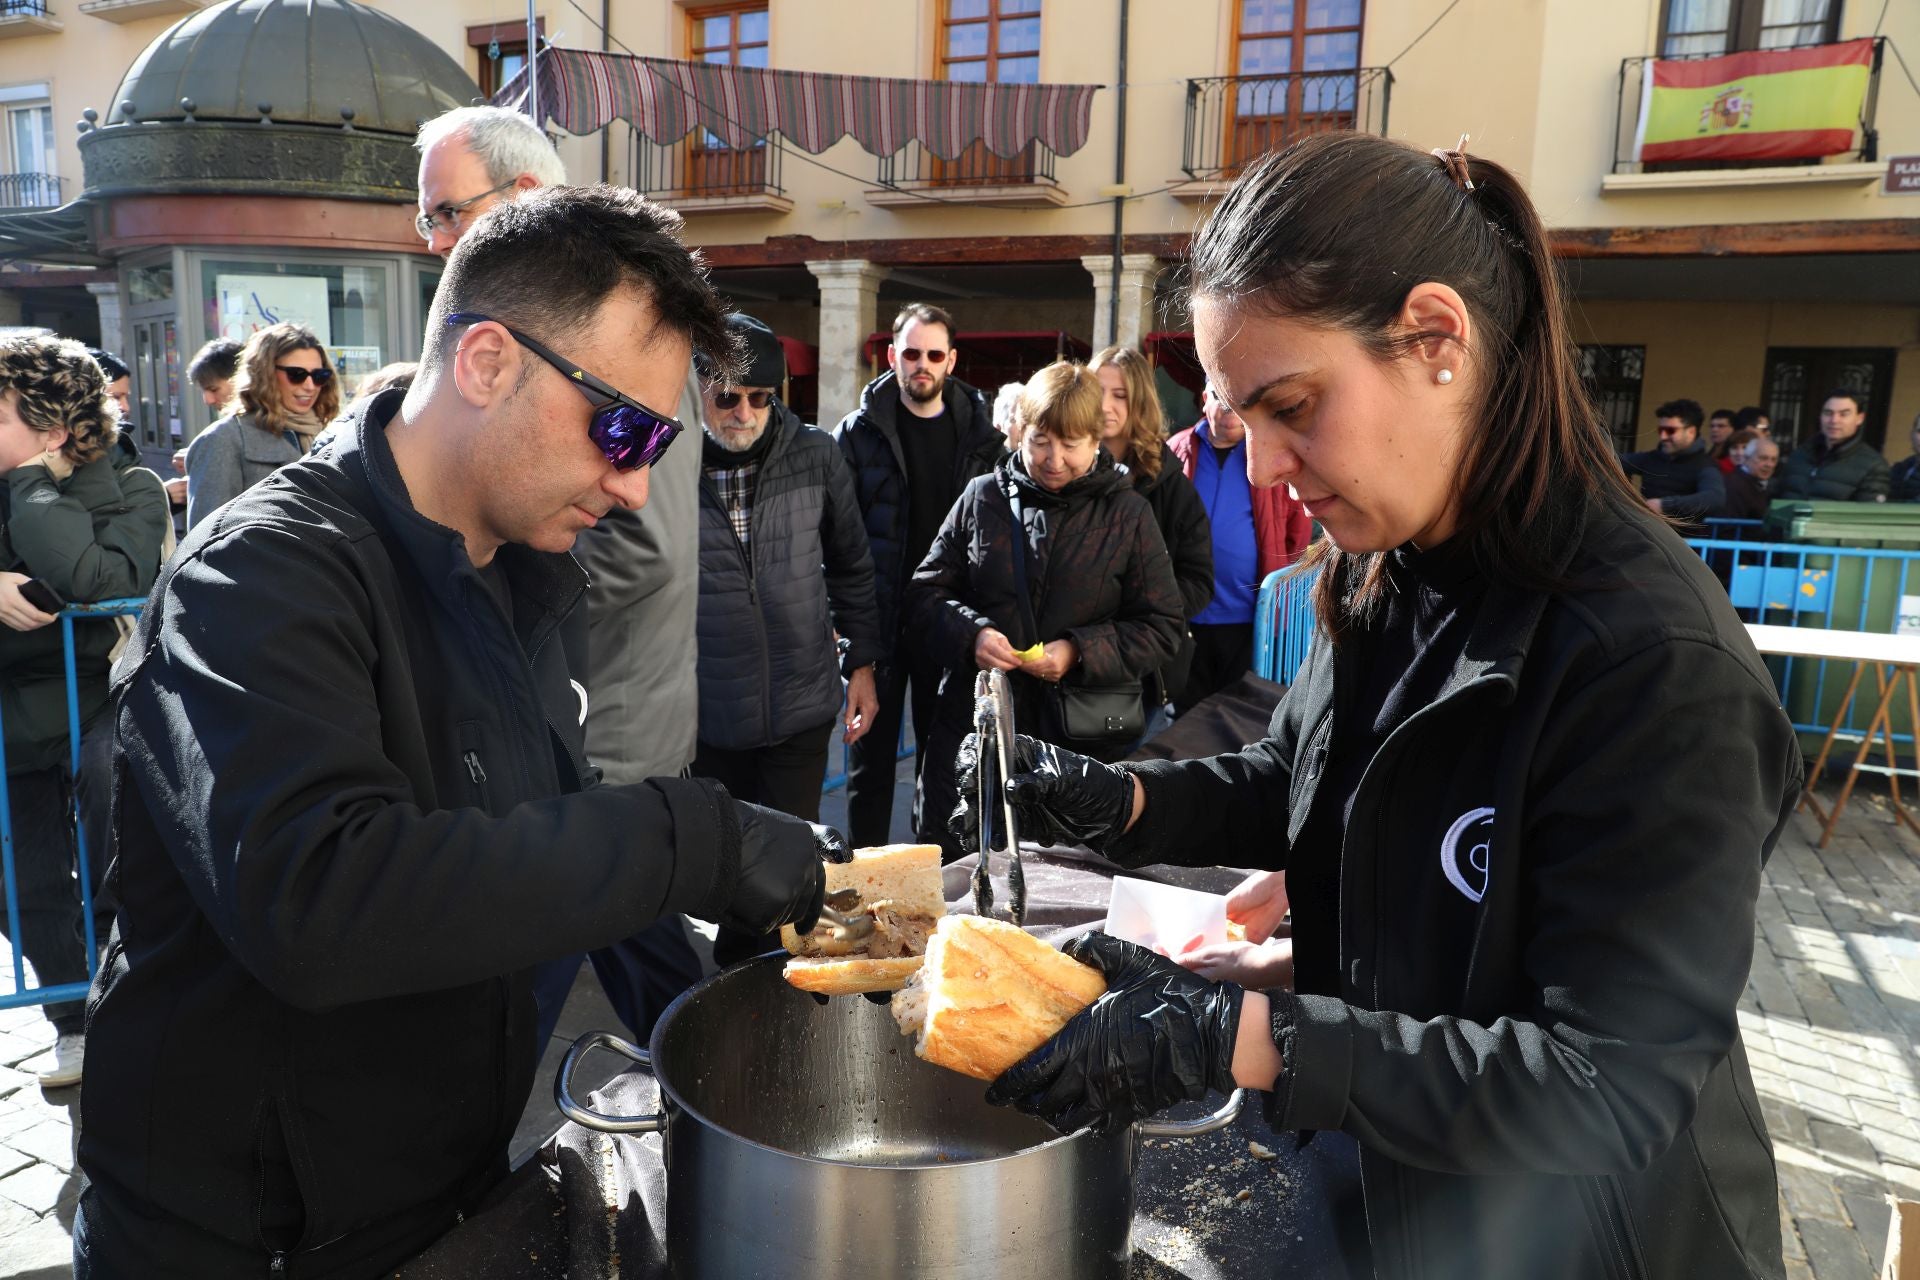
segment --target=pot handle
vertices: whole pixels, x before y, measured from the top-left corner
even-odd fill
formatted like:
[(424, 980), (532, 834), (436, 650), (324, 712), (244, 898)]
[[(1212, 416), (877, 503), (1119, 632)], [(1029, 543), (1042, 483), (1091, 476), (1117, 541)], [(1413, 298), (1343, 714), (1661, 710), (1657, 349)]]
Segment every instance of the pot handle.
[(1212, 1133), (1228, 1126), (1238, 1117), (1247, 1093), (1246, 1089), (1236, 1089), (1219, 1110), (1205, 1117), (1189, 1121), (1138, 1121), (1134, 1127), (1137, 1135), (1145, 1137), (1195, 1137)]
[(652, 1068), (649, 1052), (605, 1031), (595, 1031), (582, 1036), (570, 1046), (555, 1080), (555, 1101), (560, 1112), (570, 1120), (590, 1129), (613, 1133), (657, 1133), (665, 1130), (667, 1119), (665, 1112), (635, 1117), (608, 1116), (581, 1105), (572, 1096), (571, 1081), (579, 1062), (594, 1049), (599, 1048), (623, 1055), (651, 1073)]

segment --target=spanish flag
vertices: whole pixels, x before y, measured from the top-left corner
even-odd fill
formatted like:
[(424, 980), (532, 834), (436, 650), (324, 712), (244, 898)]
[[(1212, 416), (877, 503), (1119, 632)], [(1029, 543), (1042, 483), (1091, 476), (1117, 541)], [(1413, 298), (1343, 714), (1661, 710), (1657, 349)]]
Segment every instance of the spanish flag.
[(1753, 51), (1703, 59), (1649, 59), (1644, 65), (1641, 106), (1635, 149), (1637, 161), (1814, 158), (1851, 151), (1874, 58), (1875, 41), (1865, 38), (1848, 42), (1795, 49)]

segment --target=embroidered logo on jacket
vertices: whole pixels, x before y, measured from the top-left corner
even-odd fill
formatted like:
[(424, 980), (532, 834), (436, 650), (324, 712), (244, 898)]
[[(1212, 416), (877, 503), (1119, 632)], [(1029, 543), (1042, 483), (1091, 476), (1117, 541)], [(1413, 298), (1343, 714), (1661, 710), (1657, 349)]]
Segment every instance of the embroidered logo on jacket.
[(1440, 849), (1441, 864), (1448, 881), (1475, 904), (1481, 901), (1488, 885), (1489, 873), (1489, 848), (1493, 827), (1494, 808), (1489, 807), (1471, 809), (1454, 821), (1445, 834)]

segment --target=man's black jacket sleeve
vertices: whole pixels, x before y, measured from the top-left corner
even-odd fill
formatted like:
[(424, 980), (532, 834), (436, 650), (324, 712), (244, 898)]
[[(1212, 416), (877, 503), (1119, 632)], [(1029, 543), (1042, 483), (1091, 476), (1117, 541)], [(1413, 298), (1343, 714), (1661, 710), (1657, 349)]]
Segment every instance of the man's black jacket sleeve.
[(1723, 474), (1716, 465), (1710, 464), (1698, 469), (1695, 476), (1695, 489), (1692, 494), (1671, 496), (1661, 500), (1661, 509), (1663, 514), (1686, 519), (1704, 519), (1721, 516), (1727, 502)]
[(731, 801), (714, 785), (671, 778), (525, 802), (499, 818), (473, 807), (424, 809), (408, 778), (425, 772), (427, 761), (394, 762), (390, 743), (410, 736), (385, 721), (415, 715), (415, 707), (381, 700), (395, 677), (375, 656), (403, 651), (405, 641), (383, 631), (396, 625), (358, 573), (344, 539), (318, 554), (299, 531), (254, 524), (213, 540), (176, 566), (151, 605), (163, 613), (141, 630), (142, 658), (124, 678), (118, 725), (127, 769), (192, 897), (234, 955), (264, 985), (290, 1004), (312, 1008), (451, 987), (611, 943), (668, 911), (714, 918), (729, 901), (737, 875), (739, 830)]

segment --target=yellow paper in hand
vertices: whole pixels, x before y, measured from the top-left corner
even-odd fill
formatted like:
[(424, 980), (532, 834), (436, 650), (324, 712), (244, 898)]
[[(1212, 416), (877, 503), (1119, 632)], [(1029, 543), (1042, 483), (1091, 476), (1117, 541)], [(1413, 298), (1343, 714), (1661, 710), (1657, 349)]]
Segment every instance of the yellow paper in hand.
[(1029, 662), (1036, 661), (1043, 657), (1045, 651), (1043, 643), (1036, 643), (1028, 648), (1015, 651), (1015, 657), (1023, 662)]

